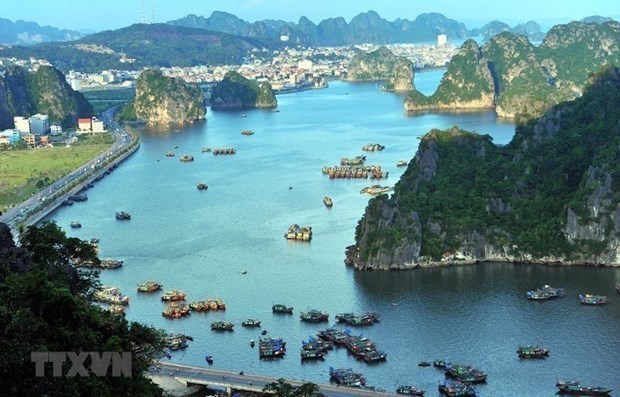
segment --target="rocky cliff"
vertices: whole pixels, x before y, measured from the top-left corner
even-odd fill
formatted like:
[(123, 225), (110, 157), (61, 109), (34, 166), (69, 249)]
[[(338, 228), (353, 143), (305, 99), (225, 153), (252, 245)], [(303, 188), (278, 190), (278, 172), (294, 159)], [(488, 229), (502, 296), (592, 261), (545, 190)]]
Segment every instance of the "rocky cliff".
[(141, 73), (136, 83), (136, 94), (133, 100), (127, 104), (120, 114), (121, 120), (140, 120), (152, 125), (160, 125), (191, 123), (205, 118), (206, 114), (202, 92), (199, 87), (189, 85), (177, 79), (163, 76), (158, 70), (147, 69)]
[(620, 74), (617, 68), (609, 68), (596, 76), (580, 98), (552, 107), (542, 117), (519, 126), (511, 143), (502, 147), (494, 145), (490, 137), (453, 128), (446, 131), (432, 130), (424, 136), (413, 160), (397, 184), (391, 197), (384, 195), (371, 199), (356, 229), (356, 244), (347, 249), (347, 262), (360, 269), (391, 269), (443, 264), (471, 263), (478, 261), (504, 261), (573, 264), (620, 265), (620, 164), (617, 160), (620, 155)]
[(409, 94), (405, 101), (405, 108), (410, 111), (430, 109), (452, 109), (494, 107), (500, 116), (530, 118), (539, 116), (552, 105), (575, 98), (581, 94), (589, 76), (607, 65), (620, 65), (620, 24), (614, 21), (601, 24), (578, 22), (552, 27), (539, 48), (531, 45), (525, 36), (504, 32), (494, 36), (480, 48), (472, 41), (465, 42), (456, 56), (452, 59), (437, 91), (428, 98), (415, 90)]
[(13, 116), (30, 116), (37, 113), (47, 114), (52, 122), (61, 123), (65, 128), (74, 127), (77, 123), (77, 118), (89, 116), (93, 114), (92, 108), (82, 94), (73, 90), (66, 82), (64, 75), (56, 69), (50, 66), (41, 66), (37, 71), (31, 73), (20, 67), (10, 67), (0, 81), (0, 129), (13, 128)]
[(267, 82), (258, 83), (254, 80), (247, 79), (236, 72), (232, 71), (226, 73), (223, 80), (214, 87), (211, 98), (211, 108), (217, 110), (231, 110), (249, 108), (273, 108), (277, 106), (277, 101), (273, 92), (271, 85)]
[(365, 81), (388, 80), (384, 89), (391, 91), (407, 91), (414, 90), (413, 79), (414, 73), (413, 64), (405, 58), (396, 56), (388, 49), (383, 46), (376, 50), (368, 53), (361, 52), (355, 55), (349, 63), (347, 81)]

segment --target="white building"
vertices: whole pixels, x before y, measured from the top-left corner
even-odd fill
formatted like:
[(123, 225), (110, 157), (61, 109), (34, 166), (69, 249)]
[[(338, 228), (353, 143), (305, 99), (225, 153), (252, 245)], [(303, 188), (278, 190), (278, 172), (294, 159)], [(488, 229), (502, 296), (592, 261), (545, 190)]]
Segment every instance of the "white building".
[(16, 116), (15, 115), (14, 120), (15, 129), (20, 132), (25, 133), (30, 133), (30, 125), (29, 120), (24, 117), (20, 116)]
[(313, 66), (313, 65), (312, 61), (303, 59), (305, 60), (303, 60), (299, 61), (297, 66), (299, 70), (300, 69), (307, 70), (311, 70)]
[(53, 135), (58, 135), (62, 134), (62, 126), (56, 123), (52, 123), (50, 126), (50, 134)]
[(95, 133), (101, 132), (105, 132), (105, 129), (104, 122), (96, 119), (97, 118), (93, 118), (91, 124), (92, 132)]
[(50, 127), (49, 119), (48, 115), (36, 114), (31, 116), (29, 120), (30, 124), (30, 132), (35, 135), (39, 136), (48, 134)]
[(437, 46), (441, 46), (446, 44), (447, 42), (447, 35), (443, 34), (441, 34), (437, 36)]

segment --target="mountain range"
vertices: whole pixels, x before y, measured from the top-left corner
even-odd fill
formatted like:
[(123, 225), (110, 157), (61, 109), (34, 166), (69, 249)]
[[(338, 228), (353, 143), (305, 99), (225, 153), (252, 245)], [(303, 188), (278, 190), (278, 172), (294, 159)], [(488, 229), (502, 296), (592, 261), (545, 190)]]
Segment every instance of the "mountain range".
[(76, 31), (61, 29), (49, 26), (41, 26), (37, 23), (20, 20), (13, 22), (8, 19), (0, 18), (0, 43), (12, 45), (29, 45), (52, 41), (67, 41), (79, 39), (85, 35)]

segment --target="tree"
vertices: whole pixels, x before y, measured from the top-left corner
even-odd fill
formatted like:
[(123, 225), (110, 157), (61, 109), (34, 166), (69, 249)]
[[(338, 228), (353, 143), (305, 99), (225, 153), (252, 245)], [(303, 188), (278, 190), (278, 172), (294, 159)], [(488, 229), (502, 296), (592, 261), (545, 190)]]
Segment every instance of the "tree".
[[(7, 226), (0, 223), (0, 390), (2, 395), (13, 396), (35, 395), (44, 396), (99, 396), (103, 397), (122, 396), (162, 396), (163, 391), (144, 376), (153, 359), (164, 347), (162, 332), (138, 323), (128, 323), (124, 317), (119, 317), (90, 304), (87, 293), (98, 285), (98, 273), (86, 272), (76, 269), (74, 263), (81, 260), (92, 260), (96, 255), (91, 245), (78, 239), (70, 238), (54, 223), (48, 222), (39, 227), (29, 226), (20, 237), (21, 247), (16, 246)], [(73, 377), (54, 377), (48, 367), (43, 377), (35, 376), (31, 352), (106, 352), (130, 352), (132, 360), (131, 377), (113, 377), (110, 370), (105, 376)], [(67, 373), (72, 363), (64, 363), (63, 374)], [(87, 359), (85, 368), (91, 368)]]
[(268, 384), (263, 388), (263, 392), (270, 392), (279, 397), (325, 397), (321, 392), (320, 394), (318, 385), (311, 382), (306, 382), (297, 388), (286, 382), (286, 379), (281, 378), (276, 381)]

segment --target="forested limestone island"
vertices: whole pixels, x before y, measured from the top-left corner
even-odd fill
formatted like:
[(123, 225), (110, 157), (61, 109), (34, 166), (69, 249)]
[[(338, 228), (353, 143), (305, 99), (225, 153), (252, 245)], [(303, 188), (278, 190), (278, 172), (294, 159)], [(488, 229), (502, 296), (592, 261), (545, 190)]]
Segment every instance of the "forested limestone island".
[(125, 121), (133, 121), (140, 120), (151, 125), (162, 125), (192, 123), (196, 121), (205, 119), (206, 113), (202, 91), (198, 86), (189, 85), (178, 79), (164, 76), (159, 70), (147, 69), (141, 73), (136, 83), (136, 96), (124, 107), (119, 115), (119, 119)]
[(18, 116), (28, 117), (37, 113), (48, 115), (51, 122), (61, 123), (64, 128), (76, 127), (78, 117), (89, 117), (93, 115), (92, 107), (81, 93), (74, 91), (67, 83), (63, 74), (52, 66), (42, 66), (35, 72), (29, 72), (20, 66), (10, 66), (0, 80), (0, 130), (14, 128), (13, 117)]
[(389, 91), (411, 91), (416, 89), (413, 84), (414, 70), (412, 62), (405, 58), (396, 56), (386, 47), (382, 46), (376, 50), (371, 52), (360, 52), (353, 57), (349, 63), (347, 81), (365, 81), (388, 80), (384, 88)]
[(417, 153), (395, 188), (392, 196), (382, 195), (371, 199), (356, 229), (355, 245), (348, 247), (346, 262), (359, 269), (399, 269), (446, 264), (461, 264), (485, 261), (562, 264), (620, 265), (620, 128), (620, 73), (616, 67), (608, 67), (594, 76), (581, 97), (552, 107), (541, 117), (518, 125), (513, 140), (506, 146), (494, 145), (490, 136), (464, 131), (454, 127), (448, 130), (431, 130), (422, 138)]
[(405, 108), (409, 111), (440, 109), (461, 109), (494, 108), (499, 116), (531, 118), (541, 116), (550, 106), (580, 96), (591, 75), (607, 65), (620, 65), (620, 22), (610, 21), (602, 24), (579, 22), (553, 26), (539, 47), (533, 46), (526, 37), (507, 32), (494, 36), (480, 48), (473, 40), (466, 41), (448, 65), (447, 70), (435, 93), (428, 97), (417, 91), (410, 92), (405, 100)]
[(215, 110), (234, 110), (250, 108), (274, 108), (278, 105), (271, 86), (268, 82), (263, 82), (259, 83), (254, 80), (250, 80), (244, 77), (237, 72), (233, 71), (228, 71), (223, 78), (213, 89), (211, 99), (211, 108)]

